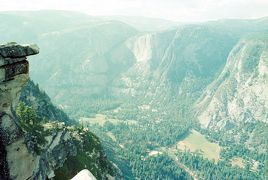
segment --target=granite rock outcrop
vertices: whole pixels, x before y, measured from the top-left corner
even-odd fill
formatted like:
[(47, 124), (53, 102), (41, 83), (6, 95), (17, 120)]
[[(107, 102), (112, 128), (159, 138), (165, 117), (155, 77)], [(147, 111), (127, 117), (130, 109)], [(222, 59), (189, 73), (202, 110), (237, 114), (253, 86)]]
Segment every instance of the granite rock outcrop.
[[(33, 155), (29, 153), (25, 144), (24, 143), (24, 138), (21, 133), (16, 116), (15, 112), (15, 108), (18, 103), (21, 89), (27, 82), (29, 78), (29, 65), (27, 60), (27, 56), (34, 55), (39, 53), (39, 48), (35, 45), (19, 45), (15, 43), (8, 43), (4, 45), (0, 45), (0, 124), (0, 144), (1, 148), (0, 165), (0, 179), (13, 179), (19, 177), (23, 179), (27, 179), (31, 175), (27, 169), (30, 169), (34, 167), (34, 163), (35, 161)], [(14, 164), (20, 157), (24, 157), (24, 161), (20, 163), (20, 167), (16, 166), (15, 168)], [(14, 154), (15, 150), (17, 152)]]

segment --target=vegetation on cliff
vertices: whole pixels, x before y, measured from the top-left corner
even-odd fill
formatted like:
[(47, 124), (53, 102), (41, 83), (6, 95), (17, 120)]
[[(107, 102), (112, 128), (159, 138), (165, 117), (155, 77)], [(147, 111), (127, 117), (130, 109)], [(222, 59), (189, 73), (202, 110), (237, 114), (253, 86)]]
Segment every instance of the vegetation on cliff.
[[(105, 179), (109, 176), (117, 176), (116, 170), (112, 164), (108, 161), (98, 138), (91, 132), (87, 129), (72, 122), (64, 112), (54, 106), (50, 101), (45, 92), (41, 92), (37, 85), (35, 85), (31, 80), (28, 85), (24, 88), (21, 96), (21, 100), (16, 109), (16, 113), (20, 127), (24, 135), (26, 144), (30, 152), (42, 156), (46, 156), (47, 151), (51, 151), (53, 158), (58, 158), (55, 156), (60, 156), (64, 157), (63, 161), (56, 161), (56, 166), (54, 166), (55, 179), (69, 179), (75, 176), (80, 171), (87, 168), (97, 179)], [(47, 163), (51, 163), (48, 159)], [(58, 154), (59, 149), (61, 153)], [(70, 149), (74, 149), (71, 152)]]

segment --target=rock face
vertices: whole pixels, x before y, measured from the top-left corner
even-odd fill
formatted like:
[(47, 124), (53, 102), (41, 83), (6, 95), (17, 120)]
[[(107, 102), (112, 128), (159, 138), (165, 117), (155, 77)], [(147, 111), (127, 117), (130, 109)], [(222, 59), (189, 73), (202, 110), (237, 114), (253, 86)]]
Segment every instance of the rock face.
[(241, 144), (249, 149), (253, 152), (263, 154), (267, 154), (267, 134), (268, 112), (268, 93), (267, 89), (268, 85), (268, 51), (267, 36), (261, 36), (259, 37), (251, 37), (242, 39), (232, 50), (229, 56), (225, 67), (221, 74), (208, 86), (206, 90), (197, 103), (196, 107), (197, 113), (197, 117), (202, 127), (220, 134), (224, 134), (224, 138), (228, 139), (229, 142), (233, 142)]
[(28, 74), (29, 69), (28, 68), (28, 61), (26, 60), (26, 56), (37, 54), (38, 54), (39, 50), (37, 46), (35, 45), (19, 45), (15, 43), (9, 43), (4, 45), (0, 45), (0, 81), (3, 82), (13, 80), (17, 75), (24, 74)]
[(74, 122), (62, 111), (54, 106), (47, 95), (39, 90), (39, 87), (29, 80), (29, 65), (26, 57), (30, 55), (38, 54), (39, 50), (36, 45), (19, 45), (15, 43), (9, 43), (4, 45), (0, 45), (0, 122), (0, 180), (13, 179), (17, 180), (36, 179), (40, 180), (49, 179), (70, 179), (78, 172), (87, 167), (94, 175), (90, 173), (86, 171), (95, 180), (94, 174), (97, 178), (104, 179), (116, 174), (113, 167), (106, 158), (101, 146), (101, 144), (97, 137), (86, 129), (82, 129), (78, 127), (74, 126)]
[[(32, 155), (27, 152), (27, 148), (23, 142), (23, 138), (20, 133), (17, 123), (16, 116), (14, 110), (18, 102), (20, 96), (20, 92), (23, 86), (28, 80), (28, 63), (26, 59), (26, 56), (37, 54), (40, 51), (36, 45), (19, 45), (15, 43), (9, 43), (4, 45), (0, 45), (0, 108), (0, 124), (1, 122), (0, 131), (0, 135), (1, 139), (0, 144), (1, 148), (0, 165), (0, 179), (17, 178), (15, 177), (27, 178), (31, 176), (31, 174), (27, 174), (27, 171), (23, 172), (22, 173), (23, 169), (17, 168), (11, 168), (16, 160), (17, 156), (12, 155), (10, 152), (13, 151), (16, 145), (17, 154), (24, 155), (26, 161), (33, 159)], [(29, 166), (24, 166), (24, 168), (29, 168)]]
[(198, 103), (199, 114), (198, 117), (200, 122), (203, 127), (213, 129), (215, 130), (228, 129), (243, 122), (258, 122), (268, 123), (268, 95), (267, 91), (268, 83), (267, 79), (268, 75), (268, 50), (267, 38), (249, 38), (241, 40), (234, 48), (230, 54), (223, 72), (219, 76), (207, 89), (205, 93)]

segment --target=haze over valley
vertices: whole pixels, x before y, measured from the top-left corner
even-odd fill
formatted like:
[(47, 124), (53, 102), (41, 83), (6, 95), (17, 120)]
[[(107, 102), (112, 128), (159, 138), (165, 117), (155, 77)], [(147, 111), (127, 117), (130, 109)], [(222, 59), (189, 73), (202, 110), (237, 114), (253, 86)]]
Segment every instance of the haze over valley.
[[(163, 19), (156, 17), (126, 16), (122, 15), (112, 16), (92, 16), (81, 12), (57, 10), (42, 10), (38, 11), (10, 11), (0, 12), (0, 25), (1, 43), (15, 41), (19, 44), (33, 42), (37, 44), (40, 50), (39, 54), (29, 58), (29, 70), (30, 80), (21, 92), (16, 118), (24, 123), (26, 109), (31, 108), (35, 110), (44, 130), (27, 130), (28, 126), (20, 125), (26, 139), (31, 132), (38, 137), (46, 136), (49, 141), (48, 133), (54, 134), (51, 146), (40, 145), (32, 146), (25, 144), (35, 152), (41, 152), (40, 158), (54, 159), (62, 153), (65, 160), (53, 160), (56, 165), (47, 160), (46, 170), (39, 164), (39, 170), (41, 179), (47, 176), (43, 172), (53, 171), (54, 175), (48, 176), (60, 179), (70, 178), (83, 169), (87, 169), (98, 179), (181, 179), (268, 179), (268, 155), (268, 90), (268, 17), (237, 19), (224, 19), (189, 23)], [(0, 50), (0, 58), (9, 58)], [(65, 140), (65, 133), (70, 135), (70, 142)], [(46, 149), (51, 150), (51, 154), (45, 153)], [(68, 143), (69, 150), (62, 145)], [(9, 166), (18, 169), (17, 165)], [(76, 168), (74, 162), (78, 162)]]

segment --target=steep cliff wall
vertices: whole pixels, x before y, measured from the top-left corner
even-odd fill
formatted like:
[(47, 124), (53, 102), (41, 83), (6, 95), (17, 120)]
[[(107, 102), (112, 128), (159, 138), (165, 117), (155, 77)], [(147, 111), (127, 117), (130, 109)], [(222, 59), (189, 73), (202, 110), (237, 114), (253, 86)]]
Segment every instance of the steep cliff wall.
[(197, 103), (196, 109), (197, 111), (197, 117), (202, 127), (218, 133), (224, 134), (224, 138), (231, 142), (239, 143), (256, 153), (268, 154), (267, 153), (268, 103), (268, 93), (267, 89), (268, 85), (268, 42), (267, 35), (254, 36), (242, 39), (234, 48), (231, 52), (229, 56), (225, 67), (221, 74), (207, 87), (205, 93), (201, 97)]
[[(34, 168), (34, 164), (35, 162), (33, 156), (27, 151), (27, 147), (24, 143), (24, 138), (21, 134), (20, 130), (18, 127), (18, 122), (15, 113), (15, 107), (17, 106), (20, 95), (20, 91), (23, 86), (28, 80), (28, 62), (26, 56), (37, 54), (40, 51), (36, 45), (19, 45), (15, 43), (9, 43), (4, 45), (0, 45), (0, 113), (0, 118), (1, 122), (0, 131), (1, 140), (0, 173), (0, 179), (4, 179), (19, 177), (22, 179), (26, 179), (32, 175), (30, 170)], [(15, 162), (22, 157), (25, 159), (19, 163), (21, 165), (15, 167)]]
[(78, 172), (86, 168), (98, 179), (106, 179), (115, 175), (115, 171), (112, 165), (106, 158), (99, 140), (96, 136), (87, 129), (76, 126), (74, 121), (70, 120), (68, 116), (62, 111), (54, 106), (45, 92), (41, 92), (35, 84), (29, 80), (28, 72), (29, 66), (26, 56), (37, 54), (40, 51), (36, 45), (19, 45), (15, 43), (9, 43), (4, 45), (0, 45), (0, 116), (1, 120), (0, 133), (0, 180), (10, 179), (21, 180), (36, 179), (40, 180), (49, 179), (70, 179), (75, 176)]
[(267, 113), (268, 109), (267, 79), (268, 61), (267, 59), (268, 55), (267, 37), (257, 38), (252, 37), (240, 41), (230, 54), (223, 72), (219, 76), (207, 89), (204, 95), (200, 100), (198, 104), (201, 110), (199, 116), (200, 123), (204, 127), (218, 130), (219, 129), (229, 128), (243, 122), (251, 122), (260, 121), (266, 123), (268, 122), (268, 117)]

